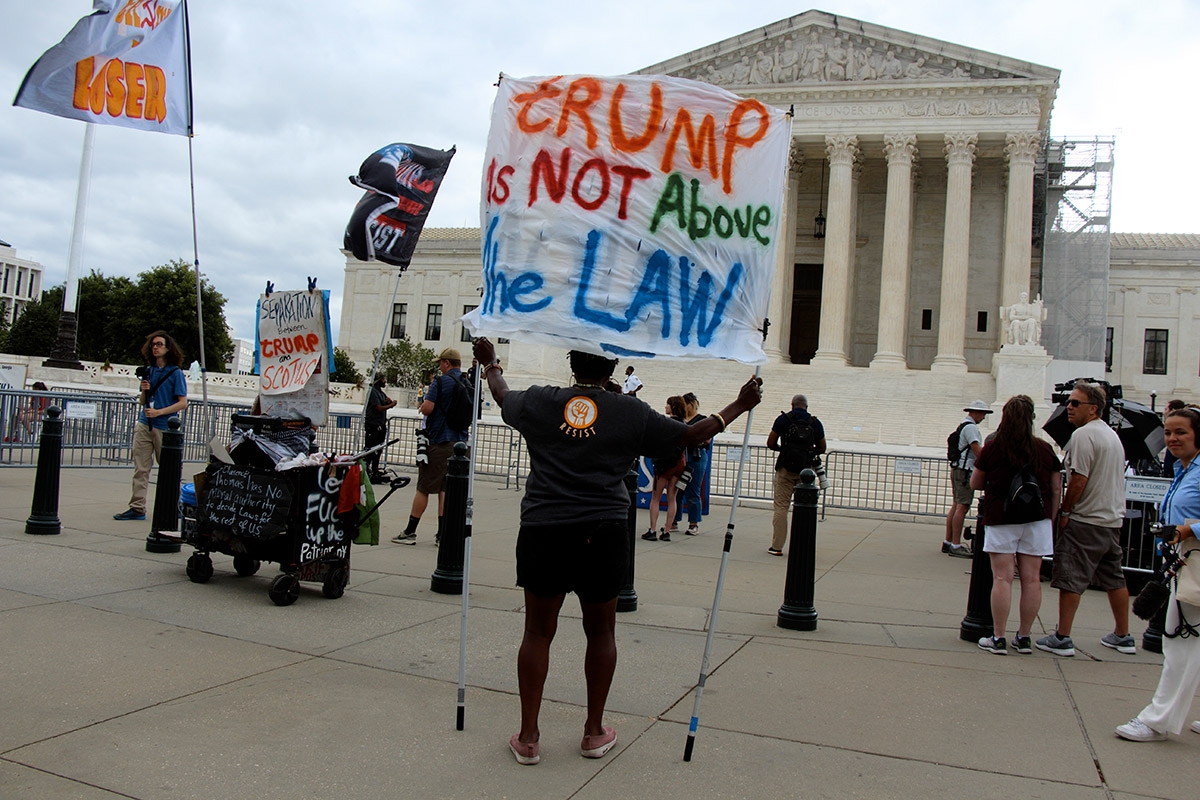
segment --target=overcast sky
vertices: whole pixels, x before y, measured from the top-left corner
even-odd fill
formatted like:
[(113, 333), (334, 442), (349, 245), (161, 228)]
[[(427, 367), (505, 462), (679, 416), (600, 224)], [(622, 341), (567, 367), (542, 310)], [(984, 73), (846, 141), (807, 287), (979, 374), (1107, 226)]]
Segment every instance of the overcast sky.
[[(344, 228), (360, 192), (346, 180), (369, 153), (395, 140), (458, 151), (426, 225), (476, 228), (482, 159), (497, 74), (626, 73), (803, 12), (806, 6), (773, 0), (740, 3), (723, 0), (613, 0), (593, 6), (550, 0), (415, 2), (408, 0), (342, 0), (334, 2), (194, 0), (190, 4), (194, 77), (196, 202), (201, 270), (227, 299), (226, 315), (237, 337), (252, 338), (254, 302), (269, 278), (281, 289), (303, 289), (307, 275), (332, 292), (336, 342), (344, 262), (340, 250)], [(1200, 2), (1161, 0), (1137, 6), (1124, 0), (987, 2), (931, 0), (845, 2), (826, 0), (821, 10), (1060, 69), (1062, 74), (1050, 132), (1055, 137), (1116, 136), (1113, 231), (1200, 233), (1200, 217), (1190, 196), (1200, 177), (1193, 139), (1200, 125), (1194, 86), (1200, 42)], [(193, 259), (187, 138), (98, 125), (82, 270), (129, 276), (174, 258)], [(46, 288), (64, 281), (85, 124), (0, 104), (0, 238), (44, 266)], [(92, 9), (90, 0), (0, 1), (0, 85), (9, 104), (29, 66)]]

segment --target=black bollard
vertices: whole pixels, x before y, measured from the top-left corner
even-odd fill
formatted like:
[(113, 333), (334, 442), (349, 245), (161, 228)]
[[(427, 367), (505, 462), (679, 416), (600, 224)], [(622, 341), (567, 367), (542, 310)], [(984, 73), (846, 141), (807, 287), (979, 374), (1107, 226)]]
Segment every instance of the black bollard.
[(1163, 650), (1163, 635), (1166, 623), (1166, 617), (1169, 602), (1163, 605), (1151, 619), (1142, 637), (1142, 649), (1146, 651), (1161, 654)]
[(462, 594), (464, 581), (465, 538), (466, 528), (466, 507), (469, 491), (470, 462), (467, 456), (468, 447), (465, 442), (457, 442), (454, 446), (454, 455), (449, 459), (445, 487), (445, 500), (437, 562), (437, 566), (431, 577), (431, 591), (443, 594)]
[[(150, 534), (146, 538), (145, 551), (155, 553), (178, 553), (181, 549), (178, 531), (178, 509), (182, 470), (183, 440), (180, 421), (176, 416), (167, 420), (167, 429), (163, 432)], [(171, 536), (164, 536), (159, 532), (170, 532)]]
[(815, 562), (818, 502), (819, 490), (816, 484), (816, 473), (809, 468), (800, 472), (800, 483), (794, 490), (793, 516), (791, 525), (784, 601), (777, 614), (777, 626), (793, 630), (813, 631), (817, 629), (818, 616), (814, 606), (815, 584)]
[(629, 496), (628, 524), (627, 528), (628, 542), (628, 558), (627, 581), (623, 587), (619, 590), (616, 609), (617, 612), (632, 612), (637, 610), (638, 604), (638, 598), (634, 585), (637, 526), (637, 510), (638, 462), (635, 460), (624, 480)]
[(42, 422), (31, 511), (26, 523), (25, 533), (37, 535), (55, 535), (61, 533), (61, 523), (58, 516), (63, 421), (60, 408), (52, 405), (47, 408)]
[(977, 642), (982, 638), (993, 635), (993, 621), (990, 602), (993, 579), (989, 556), (984, 550), (986, 535), (986, 528), (982, 522), (978, 522), (972, 544), (973, 552), (968, 594), (967, 612), (960, 626), (960, 639), (964, 641)]

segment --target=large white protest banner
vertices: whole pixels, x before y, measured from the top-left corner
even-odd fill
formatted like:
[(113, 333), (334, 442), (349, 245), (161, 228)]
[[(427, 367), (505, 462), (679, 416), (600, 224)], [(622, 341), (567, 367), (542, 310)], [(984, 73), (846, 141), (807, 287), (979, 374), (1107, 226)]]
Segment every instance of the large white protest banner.
[(704, 83), (669, 77), (629, 75), (616, 77), (566, 76), (517, 79), (502, 75), (493, 111), (482, 186), (483, 296), (480, 307), (463, 318), (473, 334), (499, 336), (610, 355), (723, 358), (754, 364), (765, 363), (761, 330), (770, 297), (790, 143), (790, 118), (786, 113)]
[(187, 60), (186, 12), (183, 0), (94, 0), (94, 13), (80, 20), (60, 43), (47, 50), (26, 74), (13, 105), (78, 120), (188, 136), (191, 132), (190, 89)]

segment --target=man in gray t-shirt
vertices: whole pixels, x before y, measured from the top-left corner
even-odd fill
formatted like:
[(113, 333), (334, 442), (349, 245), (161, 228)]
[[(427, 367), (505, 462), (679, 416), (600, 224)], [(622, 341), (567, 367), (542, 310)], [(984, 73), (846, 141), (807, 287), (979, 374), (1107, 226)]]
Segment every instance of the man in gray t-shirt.
[(1136, 643), (1129, 631), (1129, 594), (1122, 569), (1123, 553), (1120, 536), (1125, 507), (1125, 454), (1120, 439), (1104, 420), (1106, 398), (1103, 388), (1096, 384), (1076, 382), (1067, 402), (1067, 418), (1076, 428), (1065, 448), (1064, 465), (1069, 478), (1058, 516), (1051, 586), (1059, 590), (1059, 615), (1055, 632), (1036, 641), (1037, 648), (1061, 656), (1073, 656), (1075, 652), (1071, 632), (1082, 593), (1091, 585), (1107, 592), (1115, 629), (1100, 640), (1102, 645), (1126, 654), (1136, 654)]
[(677, 447), (699, 444), (725, 429), (727, 424), (762, 401), (761, 379), (753, 378), (742, 387), (737, 399), (719, 413), (690, 426), (657, 413), (642, 401), (622, 393), (611, 379), (616, 360), (578, 351), (569, 353), (574, 380), (572, 387), (535, 386), (521, 391), (509, 391), (491, 343), (483, 337), (475, 343), (475, 355), (505, 422), (521, 432), (529, 451), (531, 468), (521, 509), (521, 525), (517, 542), (517, 582), (524, 590), (526, 615), (523, 640), (518, 653), (518, 680), (521, 698), (521, 730), (508, 741), (510, 750), (520, 764), (537, 764), (540, 758), (538, 718), (549, 661), (549, 649), (557, 628), (559, 612), (568, 591), (578, 595), (586, 640), (587, 716), (579, 752), (589, 758), (603, 757), (616, 743), (616, 732), (603, 724), (604, 709), (616, 666), (615, 615), (618, 589), (627, 581), (630, 538), (628, 527), (629, 496), (623, 481), (637, 455), (657, 456)]

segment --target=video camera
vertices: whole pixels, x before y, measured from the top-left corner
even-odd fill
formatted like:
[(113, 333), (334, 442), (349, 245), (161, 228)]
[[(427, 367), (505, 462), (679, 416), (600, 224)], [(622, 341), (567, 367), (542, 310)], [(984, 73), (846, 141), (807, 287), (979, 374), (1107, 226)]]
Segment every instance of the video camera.
[(151, 372), (151, 367), (147, 365), (143, 365), (135, 368), (135, 374), (139, 380), (149, 380)]
[(1059, 406), (1065, 404), (1076, 383), (1082, 382), (1095, 384), (1100, 386), (1104, 389), (1106, 396), (1106, 406), (1111, 407), (1113, 401), (1123, 399), (1122, 386), (1114, 385), (1101, 379), (1091, 378), (1077, 378), (1070, 381), (1055, 384), (1051, 397), (1051, 401)]

